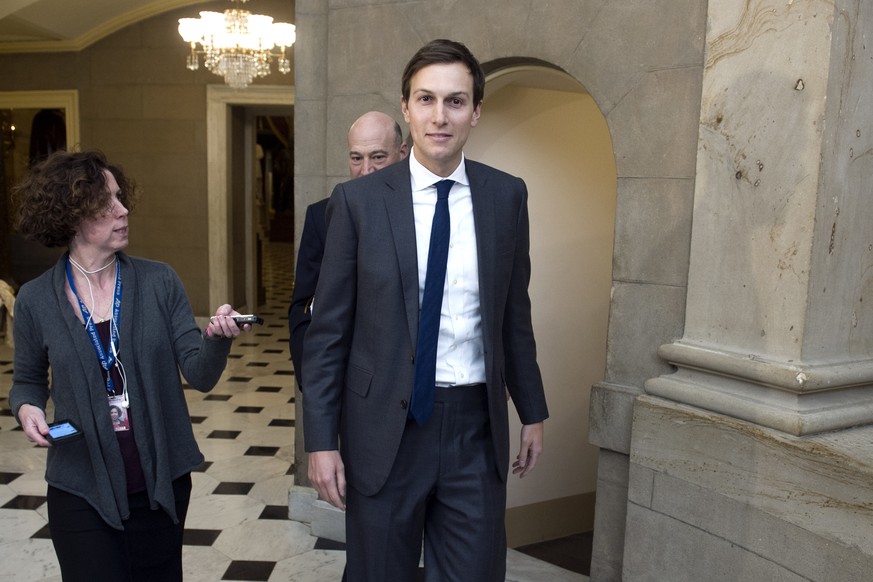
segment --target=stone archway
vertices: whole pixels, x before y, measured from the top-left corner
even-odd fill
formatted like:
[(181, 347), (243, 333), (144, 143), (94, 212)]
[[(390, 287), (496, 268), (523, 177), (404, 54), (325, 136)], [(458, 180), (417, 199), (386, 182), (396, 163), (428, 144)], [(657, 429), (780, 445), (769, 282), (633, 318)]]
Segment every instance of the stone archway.
[[(550, 418), (547, 429), (551, 462), (522, 480), (511, 480), (508, 485), (507, 531), (510, 547), (592, 530), (598, 449), (587, 443), (590, 386), (601, 380), (606, 363), (606, 342), (612, 270), (612, 252), (615, 220), (616, 174), (612, 142), (603, 113), (582, 85), (559, 68), (536, 59), (513, 58), (483, 63), (487, 73), (482, 116), (465, 147), (465, 155), (523, 178), (529, 190), (532, 276), (530, 290), (539, 364), (549, 393)], [(511, 434), (517, 434), (521, 427), (513, 411)]]

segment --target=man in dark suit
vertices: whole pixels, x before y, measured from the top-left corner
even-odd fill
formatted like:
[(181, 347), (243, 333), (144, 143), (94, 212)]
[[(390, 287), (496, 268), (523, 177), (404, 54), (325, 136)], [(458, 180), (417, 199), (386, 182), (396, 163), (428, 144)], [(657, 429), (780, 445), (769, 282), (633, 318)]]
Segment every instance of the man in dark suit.
[[(307, 207), (296, 263), (294, 288), (288, 314), (290, 335), (290, 351), (298, 385), (303, 388), (303, 367), (302, 363), (304, 336), (311, 320), (311, 310), (322, 261), (327, 228), (325, 215), (328, 199), (326, 198)], [(351, 126), (348, 133), (349, 156), (348, 161), (350, 179), (371, 173), (405, 158), (408, 151), (399, 124), (387, 114), (371, 110), (359, 117)]]
[(521, 446), (512, 471), (522, 477), (534, 468), (543, 446), (543, 422), (548, 416), (532, 328), (528, 288), (530, 273), (527, 192), (523, 180), (465, 158), (462, 149), (472, 128), (478, 123), (485, 79), (479, 63), (462, 43), (438, 39), (422, 47), (409, 62), (403, 74), (401, 108), (414, 142), (407, 160), (335, 188), (328, 206), (328, 232), (314, 318), (306, 339), (305, 449), (309, 452), (309, 476), (320, 497), (346, 512), (347, 570), (349, 582), (415, 581), (424, 536), (425, 580), (493, 582), (504, 581), (506, 552), (504, 521), (509, 455), (507, 391), (522, 421)]

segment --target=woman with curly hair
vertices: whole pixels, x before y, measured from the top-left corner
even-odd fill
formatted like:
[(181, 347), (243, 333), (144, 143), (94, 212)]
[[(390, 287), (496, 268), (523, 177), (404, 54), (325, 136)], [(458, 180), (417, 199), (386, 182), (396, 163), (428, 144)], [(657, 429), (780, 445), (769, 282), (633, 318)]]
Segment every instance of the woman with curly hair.
[[(195, 390), (210, 391), (223, 373), (232, 341), (241, 331), (230, 316), (238, 315), (229, 304), (218, 307), (204, 334), (198, 327), (180, 279), (169, 265), (126, 255), (129, 231), (128, 216), (136, 197), (132, 183), (98, 151), (76, 153), (58, 152), (33, 167), (27, 178), (16, 187), (19, 232), (50, 247), (68, 247), (54, 267), (21, 287), (16, 303), (13, 385), (8, 400), (28, 439), (48, 449), (46, 469), (49, 527), (64, 581), (182, 580), (182, 534), (191, 491), (191, 471), (205, 461), (194, 438), (179, 372)], [(45, 410), (51, 397), (56, 419), (70, 420), (82, 432), (82, 439), (50, 442)], [(126, 422), (113, 422), (112, 410), (122, 411)]]

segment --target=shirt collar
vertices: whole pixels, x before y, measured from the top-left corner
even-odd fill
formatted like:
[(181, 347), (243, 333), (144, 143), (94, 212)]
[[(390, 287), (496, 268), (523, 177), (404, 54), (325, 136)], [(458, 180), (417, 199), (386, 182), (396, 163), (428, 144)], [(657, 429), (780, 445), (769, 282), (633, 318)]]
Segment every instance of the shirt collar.
[(469, 180), (466, 173), (465, 164), (465, 157), (463, 153), (460, 163), (450, 175), (445, 178), (438, 176), (429, 170), (418, 161), (413, 154), (414, 146), (408, 157), (410, 170), (412, 191), (418, 191), (423, 190), (431, 186), (444, 179), (452, 180), (457, 183), (469, 186)]

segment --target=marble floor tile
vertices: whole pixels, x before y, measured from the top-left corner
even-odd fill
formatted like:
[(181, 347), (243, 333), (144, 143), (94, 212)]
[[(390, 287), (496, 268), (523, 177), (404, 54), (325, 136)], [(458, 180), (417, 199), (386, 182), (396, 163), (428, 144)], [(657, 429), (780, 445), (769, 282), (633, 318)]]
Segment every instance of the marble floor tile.
[(266, 427), (246, 428), (238, 439), (241, 442), (252, 445), (281, 447), (288, 444), (287, 433), (289, 427), (276, 427), (264, 426)]
[(204, 547), (185, 545), (183, 549), (183, 575), (185, 582), (215, 582), (221, 580), (223, 575), (232, 560), (212, 547)]
[(47, 521), (34, 511), (2, 508), (0, 511), (0, 544), (29, 539), (34, 534), (46, 525)]
[(7, 450), (0, 451), (0, 467), (4, 471), (22, 473), (40, 470), (44, 471), (46, 454), (45, 449), (40, 449), (29, 443), (22, 432), (7, 431), (0, 434)]
[(206, 472), (210, 476), (221, 481), (233, 481), (256, 482), (262, 479), (267, 479), (284, 475), (288, 468), (288, 463), (274, 457), (248, 456), (240, 456), (214, 462)]
[(211, 439), (206, 437), (214, 429), (210, 429), (200, 436), (195, 433), (201, 451), (208, 461), (214, 462), (243, 456), (249, 445), (229, 439)]
[(9, 483), (9, 487), (19, 495), (37, 495), (46, 496), (47, 484), (44, 477), (45, 465), (43, 460), (42, 464)]
[(289, 520), (282, 521), (257, 519), (243, 522), (235, 526), (224, 528), (212, 547), (213, 547), (232, 559), (239, 560), (270, 561), (274, 562), (312, 550), (316, 540), (310, 535), (308, 527), (303, 524)]
[(218, 485), (219, 481), (204, 472), (194, 472), (192, 475), (192, 488), (191, 497), (192, 499), (206, 496), (212, 493)]
[(3, 556), (0, 560), (0, 580), (9, 581), (33, 582), (51, 579), (60, 580), (60, 571), (51, 541), (46, 539), (29, 539), (25, 537), (16, 542), (0, 544), (0, 552)]
[(260, 501), (267, 505), (279, 505), (288, 506), (290, 489), (293, 485), (294, 479), (292, 475), (283, 475), (276, 477), (270, 478), (257, 481), (248, 495), (251, 497)]
[[(232, 409), (241, 407), (235, 403), (229, 403), (232, 410), (209, 414), (198, 427), (200, 430), (211, 429), (218, 429), (230, 426), (237, 430), (248, 429), (256, 429), (269, 427), (269, 422), (273, 419), (266, 415), (236, 412)], [(284, 436), (288, 438), (287, 432)]]
[(223, 529), (237, 525), (247, 520), (257, 519), (265, 504), (257, 501), (245, 495), (222, 495), (212, 494), (206, 496), (192, 499), (186, 522), (186, 528), (203, 529)]
[(290, 467), (295, 462), (294, 453), (294, 446), (292, 445), (290, 446), (280, 447), (278, 452), (274, 455), (278, 458), (288, 462)]
[(8, 485), (0, 485), (0, 507), (17, 495)]
[(345, 564), (345, 552), (330, 550), (313, 550), (300, 555), (279, 561), (269, 578), (269, 582), (338, 582), (342, 575)]

